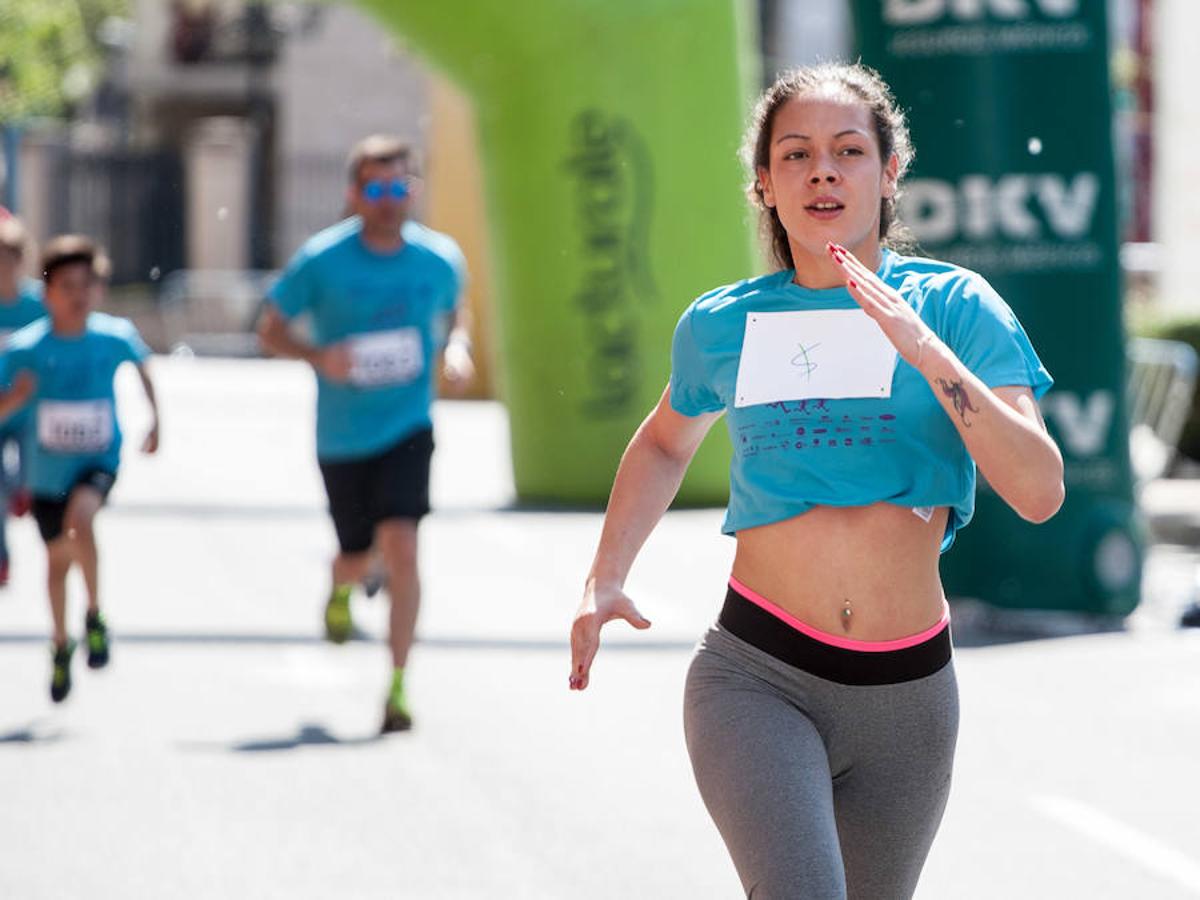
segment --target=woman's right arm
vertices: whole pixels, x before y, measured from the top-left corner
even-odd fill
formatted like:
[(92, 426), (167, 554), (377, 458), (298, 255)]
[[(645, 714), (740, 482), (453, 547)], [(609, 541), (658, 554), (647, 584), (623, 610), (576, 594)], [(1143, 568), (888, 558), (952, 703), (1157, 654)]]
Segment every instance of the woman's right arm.
[(581, 691), (588, 686), (590, 667), (599, 646), (600, 627), (619, 617), (641, 630), (650, 627), (650, 622), (641, 615), (623, 590), (624, 582), (638, 552), (674, 498), (694, 453), (721, 412), (688, 417), (671, 408), (669, 386), (652, 412), (636, 431), (623, 455), (609, 499), (599, 546), (585, 585), (584, 596), (573, 623), (571, 633), (572, 664), (569, 687)]

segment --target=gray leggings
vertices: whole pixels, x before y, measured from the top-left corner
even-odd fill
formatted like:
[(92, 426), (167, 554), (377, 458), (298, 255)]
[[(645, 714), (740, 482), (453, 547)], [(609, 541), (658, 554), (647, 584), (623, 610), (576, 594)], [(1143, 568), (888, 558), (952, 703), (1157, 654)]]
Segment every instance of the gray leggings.
[(957, 688), (952, 662), (928, 676), (893, 684), (855, 685), (826, 680), (783, 662), (718, 625), (700, 643), (688, 673), (685, 696), (685, 734), (694, 772), (702, 798), (729, 850), (747, 896), (762, 900), (807, 900), (911, 898), (948, 798), (958, 722)]

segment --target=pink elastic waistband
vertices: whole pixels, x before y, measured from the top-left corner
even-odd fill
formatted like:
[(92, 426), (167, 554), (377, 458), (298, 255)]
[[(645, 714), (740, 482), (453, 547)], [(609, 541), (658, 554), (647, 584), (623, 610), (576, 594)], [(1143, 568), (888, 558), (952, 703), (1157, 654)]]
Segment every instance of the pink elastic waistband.
[(913, 635), (886, 641), (862, 641), (837, 636), (815, 628), (803, 622), (766, 598), (747, 587), (731, 575), (729, 585), (745, 598), (798, 631), (820, 642), (844, 649), (869, 652), (879, 652), (899, 650), (921, 644), (936, 636), (948, 626), (950, 621), (949, 606), (945, 603), (941, 619), (931, 627)]

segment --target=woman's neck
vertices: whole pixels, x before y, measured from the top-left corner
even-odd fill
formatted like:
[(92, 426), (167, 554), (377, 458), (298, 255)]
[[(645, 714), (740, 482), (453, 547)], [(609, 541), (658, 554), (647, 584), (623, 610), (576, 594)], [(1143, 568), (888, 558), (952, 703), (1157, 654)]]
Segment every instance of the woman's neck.
[[(823, 250), (818, 254), (813, 254), (793, 244), (791, 248), (795, 272), (794, 283), (802, 287), (815, 290), (842, 287), (846, 282), (844, 271), (832, 258), (828, 252)], [(868, 241), (847, 249), (866, 266), (873, 271), (877, 271), (882, 261), (882, 249), (877, 241)]]

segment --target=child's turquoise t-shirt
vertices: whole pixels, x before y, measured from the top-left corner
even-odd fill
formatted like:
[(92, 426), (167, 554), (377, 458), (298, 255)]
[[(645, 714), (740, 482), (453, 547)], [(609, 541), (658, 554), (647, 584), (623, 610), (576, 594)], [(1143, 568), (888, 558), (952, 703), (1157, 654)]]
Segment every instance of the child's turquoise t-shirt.
[(19, 282), (17, 296), (9, 298), (0, 297), (0, 338), (6, 338), (16, 331), (46, 315), (46, 311), (43, 303), (41, 282), (31, 279), (23, 279)]
[(26, 406), (30, 419), (30, 434), (26, 442), (24, 460), (26, 484), (35, 496), (64, 498), (82, 475), (95, 468), (116, 474), (119, 464), (122, 437), (117, 418), (114, 379), (117, 368), (124, 362), (142, 363), (151, 353), (130, 320), (93, 311), (82, 334), (68, 337), (54, 334), (49, 318), (41, 319), (12, 335), (0, 363), (0, 381), (10, 387), (17, 373), (28, 370), (36, 380), (35, 392)]
[[(0, 342), (6, 343), (8, 338), (15, 332), (45, 316), (46, 312), (42, 298), (42, 287), (40, 282), (26, 278), (19, 281), (17, 295), (11, 298), (0, 297)], [(0, 436), (21, 435), (28, 423), (28, 410), (21, 410), (0, 422)]]
[[(749, 313), (860, 309), (845, 287), (810, 291), (793, 283), (794, 271), (786, 270), (719, 288), (701, 296), (684, 311), (674, 334), (670, 388), (671, 406), (688, 417), (724, 410), (733, 447), (729, 506), (722, 530), (728, 534), (800, 515), (817, 505), (860, 506), (882, 501), (917, 509), (945, 506), (950, 508), (942, 550), (948, 549), (957, 530), (971, 521), (975, 502), (976, 468), (958, 432), (922, 375), (897, 356), (889, 397), (789, 400), (738, 407), (734, 398)], [(947, 346), (987, 387), (1028, 386), (1040, 398), (1053, 384), (1014, 313), (982, 276), (954, 265), (884, 251), (878, 276), (903, 297)]]
[(268, 296), (286, 319), (309, 314), (315, 345), (322, 347), (346, 340), (354, 365), (349, 383), (331, 381), (318, 372), (317, 421), (317, 456), (323, 460), (353, 459), (376, 454), (415, 432), (431, 426), (430, 412), (436, 386), (432, 364), (445, 339), (446, 318), (456, 310), (465, 280), (465, 263), (453, 239), (414, 223), (405, 223), (403, 248), (391, 255), (372, 252), (361, 240), (361, 220), (351, 217), (313, 236), (299, 249)]

